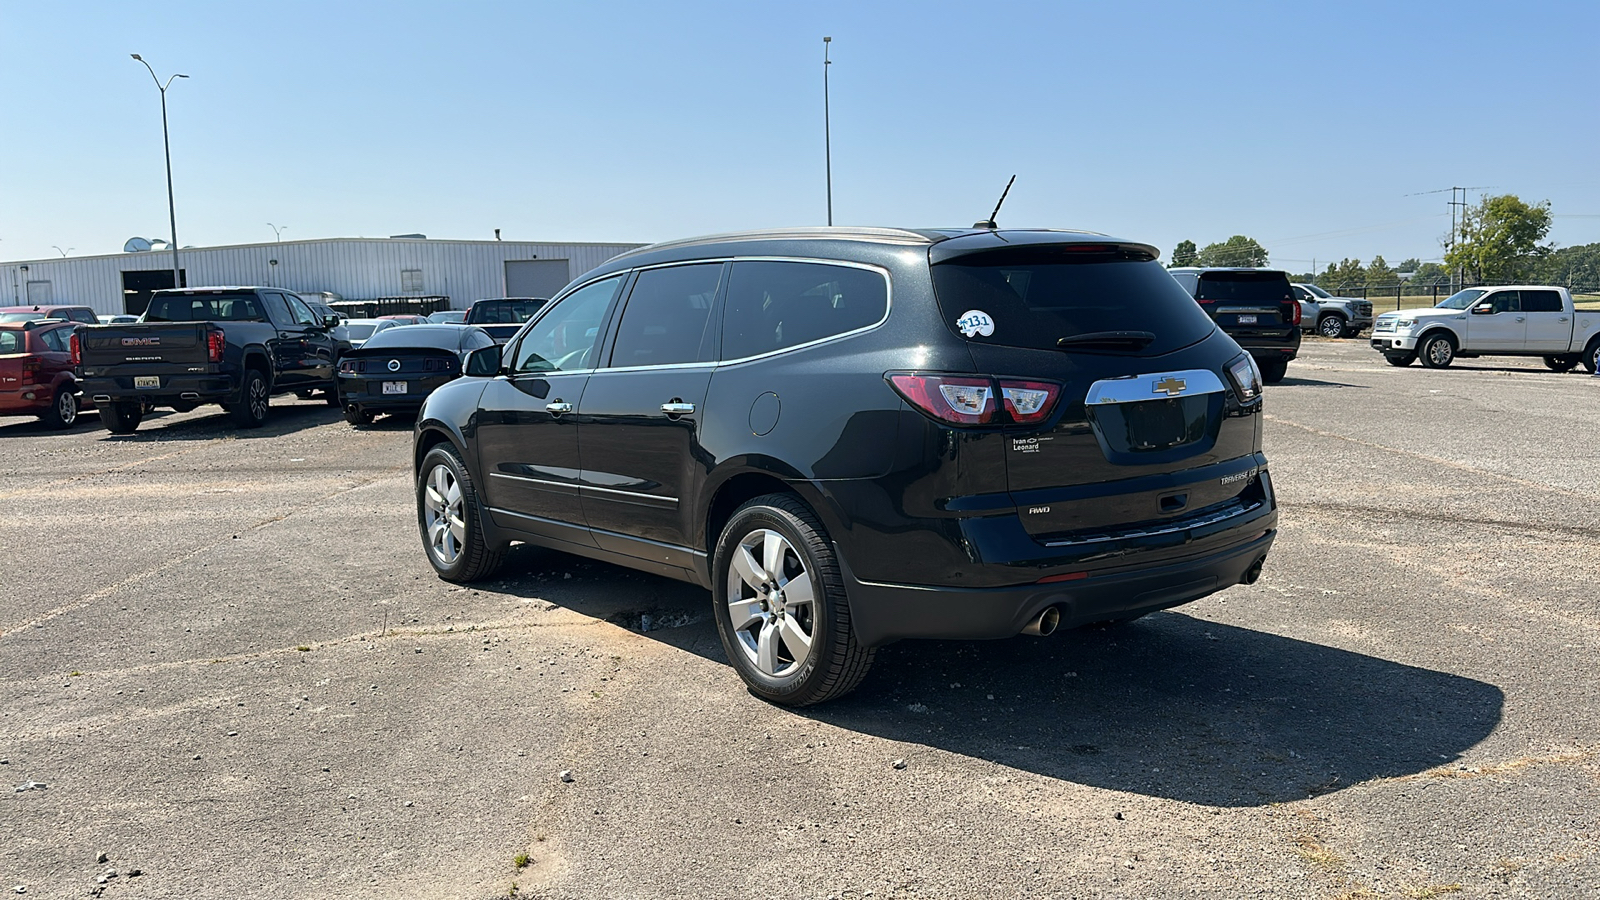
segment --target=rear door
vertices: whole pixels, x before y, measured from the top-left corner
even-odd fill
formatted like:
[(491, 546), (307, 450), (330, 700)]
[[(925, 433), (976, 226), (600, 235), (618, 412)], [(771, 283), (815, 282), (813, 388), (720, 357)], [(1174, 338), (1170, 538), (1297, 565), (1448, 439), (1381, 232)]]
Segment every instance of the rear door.
[(1561, 293), (1553, 289), (1520, 291), (1522, 314), (1526, 320), (1526, 346), (1528, 350), (1552, 353), (1564, 353), (1570, 351), (1573, 328), (1573, 314), (1566, 310)]
[(618, 275), (579, 288), (550, 308), (508, 351), (503, 373), (491, 380), (478, 401), (476, 443), (483, 490), (496, 521), (506, 527), (585, 545), (594, 544), (585, 525), (579, 492), (580, 467), (576, 412), (597, 359), (607, 317), (624, 276)]
[(1526, 317), (1521, 313), (1520, 294), (1517, 290), (1497, 290), (1481, 297), (1474, 303), (1468, 315), (1466, 341), (1461, 349), (1473, 352), (1521, 352), (1526, 346), (1527, 328)]
[(714, 302), (726, 275), (724, 262), (667, 266), (642, 270), (635, 277), (609, 347), (609, 362), (592, 374), (580, 404), (577, 431), (582, 464), (581, 491), (585, 516), (599, 547), (684, 568), (695, 567), (688, 519), (704, 475), (704, 453), (698, 452), (705, 399), (715, 356)]

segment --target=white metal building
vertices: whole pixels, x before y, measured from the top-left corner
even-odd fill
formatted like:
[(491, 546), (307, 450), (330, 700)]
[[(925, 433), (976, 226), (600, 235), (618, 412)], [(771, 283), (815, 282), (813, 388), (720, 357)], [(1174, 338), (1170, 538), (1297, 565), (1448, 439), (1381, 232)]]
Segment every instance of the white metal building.
[[(401, 238), (341, 238), (180, 249), (179, 260), (185, 286), (260, 285), (309, 292), (331, 291), (351, 300), (417, 296), (448, 296), (454, 308), (464, 308), (476, 299), (505, 296), (548, 297), (574, 278), (638, 244), (553, 243), (436, 240), (406, 236)], [(173, 286), (171, 252), (165, 249), (98, 256), (57, 258), (0, 263), (0, 305), (59, 304), (88, 305), (100, 314), (141, 313), (152, 290)]]

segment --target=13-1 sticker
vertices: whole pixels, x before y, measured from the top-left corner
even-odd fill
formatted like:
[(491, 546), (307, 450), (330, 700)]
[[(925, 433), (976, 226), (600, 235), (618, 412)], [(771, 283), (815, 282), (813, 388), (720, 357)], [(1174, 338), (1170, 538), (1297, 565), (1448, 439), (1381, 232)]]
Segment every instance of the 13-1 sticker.
[(971, 338), (978, 335), (986, 337), (994, 335), (994, 322), (988, 314), (979, 310), (969, 310), (956, 320), (956, 324), (966, 338)]

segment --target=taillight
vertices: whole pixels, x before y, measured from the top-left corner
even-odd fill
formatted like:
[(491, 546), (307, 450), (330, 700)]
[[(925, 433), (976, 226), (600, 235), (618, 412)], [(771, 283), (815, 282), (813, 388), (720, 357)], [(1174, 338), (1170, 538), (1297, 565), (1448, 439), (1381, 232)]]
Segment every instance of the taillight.
[(1301, 324), (1302, 318), (1302, 311), (1299, 302), (1291, 300), (1281, 304), (1283, 318), (1287, 323), (1297, 326)]
[(80, 334), (75, 330), (69, 335), (69, 354), (70, 364), (75, 367), (80, 366), (82, 361), (81, 342)]
[(893, 387), (910, 403), (938, 420), (958, 425), (1017, 424), (1028, 425), (1047, 419), (1061, 390), (1059, 385), (1046, 382), (979, 376), (904, 374), (890, 374), (888, 378)]
[(211, 363), (219, 363), (223, 362), (226, 341), (224, 332), (214, 330), (209, 332), (207, 336), (208, 344), (208, 358)]
[(23, 360), (21, 367), (21, 379), (23, 384), (31, 384), (35, 382), (42, 367), (38, 361), (30, 360)]
[(340, 361), (339, 368), (339, 372), (342, 374), (353, 374), (355, 371), (355, 364), (352, 360), (346, 359)]

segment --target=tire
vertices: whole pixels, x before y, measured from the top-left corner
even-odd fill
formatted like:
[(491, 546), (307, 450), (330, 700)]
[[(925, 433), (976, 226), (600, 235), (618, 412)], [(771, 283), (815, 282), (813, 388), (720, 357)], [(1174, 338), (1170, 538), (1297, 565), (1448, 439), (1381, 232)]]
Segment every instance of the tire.
[(374, 419), (374, 414), (364, 410), (355, 404), (350, 404), (344, 408), (344, 416), (346, 421), (353, 426), (369, 425)]
[(334, 408), (343, 408), (343, 403), (336, 385), (330, 387), (324, 391), (324, 399), (327, 405)]
[(500, 567), (505, 547), (490, 547), (486, 542), (481, 524), (482, 509), (474, 484), (455, 447), (447, 442), (431, 448), (423, 459), (416, 484), (418, 525), (427, 557), (439, 577), (449, 582), (468, 583), (488, 578)]
[(1279, 360), (1258, 360), (1258, 365), (1262, 374), (1262, 379), (1265, 384), (1276, 384), (1282, 381), (1286, 376), (1288, 364), (1287, 360), (1277, 359)]
[(772, 493), (749, 501), (736, 509), (716, 541), (712, 567), (714, 615), (725, 652), (751, 692), (766, 701), (788, 706), (807, 706), (834, 699), (855, 690), (869, 670), (876, 651), (858, 645), (835, 552), (815, 514), (795, 496)]
[(1418, 356), (1424, 367), (1435, 369), (1448, 368), (1454, 360), (1457, 348), (1454, 340), (1451, 336), (1441, 333), (1434, 333), (1423, 338), (1417, 347)]
[(120, 401), (110, 403), (100, 409), (101, 419), (112, 434), (131, 434), (135, 432), (143, 417), (143, 406), (137, 402)]
[(1587, 373), (1594, 374), (1600, 371), (1600, 338), (1593, 339), (1583, 352), (1582, 364)]
[(1581, 357), (1568, 355), (1548, 356), (1543, 357), (1544, 362), (1548, 368), (1557, 373), (1569, 372), (1580, 364)]
[(1417, 353), (1414, 351), (1398, 354), (1384, 354), (1385, 358), (1389, 365), (1397, 367), (1407, 367), (1417, 360)]
[(1347, 326), (1341, 336), (1347, 339), (1359, 337), (1362, 331), (1362, 327), (1352, 326)]
[(258, 369), (249, 369), (245, 374), (241, 388), (239, 399), (230, 405), (229, 414), (234, 424), (241, 428), (258, 428), (263, 425), (267, 417), (270, 404), (270, 388), (264, 374)]
[(1335, 314), (1325, 316), (1318, 320), (1316, 331), (1322, 336), (1329, 338), (1338, 338), (1346, 336), (1347, 325), (1344, 317)]
[(72, 385), (68, 384), (58, 388), (54, 396), (50, 409), (41, 416), (42, 422), (48, 427), (54, 429), (69, 429), (76, 423), (79, 413), (78, 401)]

